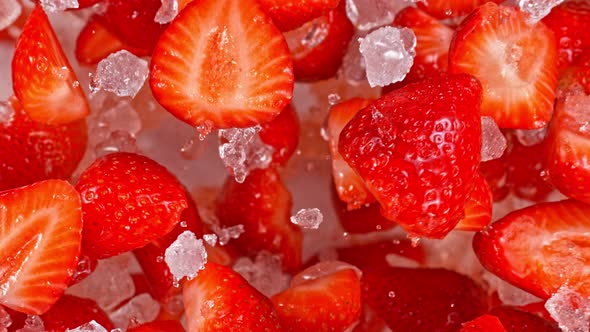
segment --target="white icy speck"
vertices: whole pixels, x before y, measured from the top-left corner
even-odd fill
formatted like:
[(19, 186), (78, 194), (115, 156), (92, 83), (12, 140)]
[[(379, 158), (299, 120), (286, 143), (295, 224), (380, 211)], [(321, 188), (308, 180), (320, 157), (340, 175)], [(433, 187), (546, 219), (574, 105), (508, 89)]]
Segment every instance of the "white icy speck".
[(384, 27), (372, 32), (360, 41), (360, 52), (365, 60), (366, 72), (368, 81), (371, 87), (384, 86), (403, 80), (413, 64), (415, 55), (416, 38), (412, 30), (407, 28)]
[(558, 322), (560, 328), (565, 332), (588, 332), (590, 325), (590, 298), (586, 298), (565, 286), (563, 286), (545, 302), (545, 307), (555, 321)]
[(398, 12), (411, 5), (415, 1), (407, 0), (346, 0), (345, 4), (347, 16), (357, 29), (363, 31), (368, 31), (375, 28), (391, 24)]
[(216, 245), (217, 241), (217, 235), (215, 234), (205, 234), (203, 235), (203, 239), (208, 245), (212, 246), (212, 247)]
[(274, 150), (271, 146), (264, 144), (258, 135), (258, 133), (262, 128), (258, 126), (246, 128), (239, 128), (223, 129), (219, 131), (219, 135), (222, 140), (224, 139), (228, 142), (221, 143), (219, 147), (219, 155), (226, 167), (232, 169), (236, 182), (243, 183), (249, 172), (255, 169), (264, 169), (268, 167), (272, 160), (272, 155)]
[(207, 259), (207, 253), (204, 247), (202, 240), (196, 238), (195, 234), (189, 231), (185, 231), (179, 235), (177, 239), (165, 250), (165, 261), (174, 277), (174, 279), (178, 281), (185, 277), (190, 279), (195, 277), (200, 270), (204, 269)]
[(320, 225), (323, 221), (323, 215), (319, 209), (315, 208), (309, 209), (302, 209), (297, 212), (296, 215), (291, 217), (290, 221), (294, 224), (299, 226), (305, 229), (318, 229)]
[(535, 24), (537, 23), (551, 12), (552, 8), (556, 7), (566, 0), (518, 0), (518, 7), (524, 12), (528, 14), (527, 22), (530, 24)]
[(160, 309), (160, 304), (150, 295), (145, 292), (134, 297), (128, 302), (119, 308), (110, 315), (110, 318), (114, 325), (119, 328), (125, 329), (130, 325), (138, 325), (154, 321), (158, 316)]
[(67, 329), (66, 332), (108, 332), (108, 330), (98, 323), (93, 320), (91, 321), (73, 329)]
[(18, 0), (2, 0), (0, 3), (0, 31), (3, 30), (13, 24), (16, 20), (22, 13), (22, 7)]
[(144, 84), (149, 74), (148, 62), (140, 58), (125, 50), (122, 50), (111, 54), (106, 58), (100, 61), (97, 67), (96, 74), (92, 76), (92, 80), (90, 86), (92, 93), (101, 90), (112, 92), (121, 97), (126, 96), (135, 97)]
[(14, 116), (15, 112), (8, 102), (0, 102), (0, 125), (5, 124), (10, 124)]
[(507, 141), (505, 137), (500, 130), (498, 126), (493, 118), (488, 116), (482, 116), (481, 119), (482, 143), (481, 148), (481, 160), (482, 162), (500, 158), (503, 154), (507, 146)]
[(44, 326), (42, 319), (38, 316), (34, 315), (30, 315), (26, 318), (24, 327), (18, 330), (15, 331), (18, 332), (43, 332), (45, 331)]
[(52, 13), (60, 12), (64, 11), (68, 9), (72, 9), (79, 8), (79, 5), (78, 0), (40, 0), (41, 5), (43, 8), (45, 12)]
[(256, 257), (254, 261), (246, 257), (239, 258), (233, 265), (233, 269), (248, 281), (252, 286), (265, 295), (270, 297), (282, 291), (288, 287), (290, 276), (282, 272), (282, 267), (280, 258), (265, 251), (261, 251)]
[(219, 245), (223, 246), (227, 244), (231, 239), (238, 239), (241, 234), (245, 232), (244, 225), (240, 224), (229, 227), (223, 228), (215, 224), (211, 224), (210, 227), (216, 234), (218, 238)]
[(530, 147), (541, 143), (545, 139), (547, 132), (547, 127), (541, 127), (543, 128), (528, 130), (518, 129), (514, 131), (519, 142), (524, 146)]
[(162, 3), (161, 6), (157, 12), (154, 21), (161, 24), (166, 24), (174, 20), (174, 18), (178, 15), (179, 7), (178, 0), (161, 0)]

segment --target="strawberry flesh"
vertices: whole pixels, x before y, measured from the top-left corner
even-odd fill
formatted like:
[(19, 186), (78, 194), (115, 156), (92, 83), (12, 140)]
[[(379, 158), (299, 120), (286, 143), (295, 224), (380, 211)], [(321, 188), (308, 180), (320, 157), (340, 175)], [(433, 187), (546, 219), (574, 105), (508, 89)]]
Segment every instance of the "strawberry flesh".
[(487, 314), (475, 319), (471, 321), (464, 323), (460, 331), (458, 332), (478, 332), (482, 331), (493, 332), (506, 332), (501, 322), (497, 317)]
[(337, 6), (342, 1), (338, 0), (258, 0), (262, 8), (272, 19), (277, 28), (282, 31), (288, 31), (296, 28), (313, 19), (324, 15)]
[(456, 230), (473, 231), (479, 231), (492, 222), (492, 194), (484, 178), (481, 174), (478, 174), (475, 179), (472, 190), (465, 205), (465, 216), (457, 225)]

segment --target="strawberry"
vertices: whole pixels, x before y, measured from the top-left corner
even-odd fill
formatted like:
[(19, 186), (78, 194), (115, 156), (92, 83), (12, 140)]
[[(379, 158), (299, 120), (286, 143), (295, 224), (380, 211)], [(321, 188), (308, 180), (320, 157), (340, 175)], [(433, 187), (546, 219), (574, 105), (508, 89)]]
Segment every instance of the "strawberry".
[(501, 128), (513, 128), (530, 129), (544, 127), (551, 117), (557, 82), (557, 52), (553, 34), (543, 23), (529, 25), (524, 14), (515, 8), (502, 6), (489, 2), (477, 9), (466, 18), (457, 29), (449, 51), (449, 72), (454, 73), (467, 73), (479, 78), (484, 91), (481, 109), (483, 115), (492, 116)]
[(413, 235), (437, 238), (444, 237), (463, 217), (464, 205), (467, 200), (478, 167), (481, 142), (480, 109), (481, 87), (476, 79), (468, 75), (449, 75), (411, 84), (387, 94), (359, 112), (346, 126), (340, 135), (339, 150), (346, 162), (362, 177), (370, 192), (374, 195), (381, 205), (384, 216), (397, 222)]
[(372, 268), (363, 269), (363, 274), (361, 282), (364, 301), (382, 318), (387, 322), (388, 326), (393, 332), (412, 331), (419, 332), (444, 331), (457, 331), (462, 323), (473, 319), (487, 312), (488, 308), (488, 299), (485, 291), (469, 278), (451, 271), (442, 269)]
[(216, 213), (222, 227), (229, 227), (242, 224), (245, 231), (238, 239), (233, 242), (240, 251), (252, 257), (261, 251), (268, 251), (282, 257), (282, 264), (285, 269), (291, 271), (297, 270), (301, 266), (302, 244), (302, 232), (298, 227), (290, 222), (292, 202), (291, 194), (283, 183), (278, 172), (272, 169), (265, 169), (252, 171), (242, 184), (236, 182), (232, 176), (227, 179), (216, 203)]
[(280, 31), (287, 31), (292, 30), (301, 26), (307, 22), (324, 15), (338, 6), (340, 0), (259, 0), (260, 6), (269, 16)]
[(352, 246), (344, 248), (337, 249), (338, 256), (338, 260), (354, 265), (361, 269), (373, 267), (385, 267), (389, 266), (387, 256), (390, 254), (401, 256), (413, 261), (418, 265), (425, 262), (425, 255), (424, 248), (420, 245), (413, 245), (411, 241), (405, 238), (397, 238), (369, 244)]
[(210, 262), (206, 264), (204, 271), (200, 271), (196, 277), (185, 284), (183, 295), (189, 332), (198, 332), (202, 331), (213, 332), (219, 331), (228, 332), (249, 331), (253, 332), (264, 331), (283, 331), (280, 320), (269, 299), (255, 289), (241, 276), (229, 268)]
[(507, 151), (499, 158), (480, 163), (480, 167), (479, 168), (480, 172), (485, 179), (488, 186), (492, 193), (493, 199), (494, 202), (501, 201), (509, 194), (510, 190), (508, 187), (506, 182), (508, 174), (507, 157)]
[(354, 34), (354, 27), (346, 15), (344, 1), (341, 1), (339, 6), (323, 16), (317, 18), (292, 31), (285, 33), (285, 37), (289, 43), (289, 47), (293, 58), (293, 65), (295, 78), (299, 81), (315, 81), (327, 79), (335, 76), (341, 65), (349, 43)]
[(457, 225), (456, 230), (474, 231), (478, 231), (482, 229), (490, 223), (492, 219), (492, 194), (484, 178), (481, 174), (478, 174), (475, 179), (472, 190), (465, 205), (465, 216)]
[(16, 96), (29, 116), (35, 121), (53, 124), (66, 124), (86, 117), (89, 113), (89, 106), (75, 74), (68, 61), (61, 47), (45, 13), (40, 6), (36, 6), (31, 13), (17, 41), (14, 56), (12, 60), (12, 73), (13, 89)]
[(490, 314), (498, 317), (505, 329), (510, 332), (558, 332), (561, 330), (553, 324), (533, 314), (508, 306), (499, 306), (501, 307), (496, 307), (490, 311)]
[(580, 0), (569, 1), (553, 8), (549, 14), (541, 21), (554, 33), (558, 52), (558, 70), (562, 71), (577, 60), (578, 57), (585, 51), (590, 49), (590, 6), (586, 1)]
[(349, 210), (346, 203), (342, 202), (337, 196), (335, 188), (332, 189), (333, 202), (340, 224), (346, 232), (355, 234), (362, 233), (367, 233), (391, 229), (397, 225), (397, 223), (382, 216), (380, 211), (380, 207), (378, 203), (373, 203), (368, 206), (363, 206), (354, 210)]
[(82, 206), (84, 222), (83, 239), (84, 252), (92, 258), (107, 258), (134, 249), (139, 248), (168, 233), (179, 223), (181, 212), (188, 207), (184, 190), (173, 175), (162, 166), (147, 157), (131, 153), (114, 153), (98, 159), (82, 173), (76, 187), (82, 198)]
[(7, 105), (15, 111), (11, 120), (4, 122), (0, 121), (0, 168), (0, 191), (15, 188), (48, 179), (69, 179), (83, 156), (86, 148), (87, 136), (87, 128), (84, 120), (62, 125), (52, 125), (44, 124), (31, 120), (25, 112), (16, 98), (11, 98)]
[(80, 298), (70, 295), (63, 295), (47, 312), (40, 316), (44, 324), (44, 329), (48, 332), (64, 332), (68, 329), (73, 329), (86, 323), (93, 320), (97, 322), (109, 331), (114, 328), (112, 323), (107, 315), (93, 300)]
[(542, 203), (523, 209), (514, 211), (482, 231), (477, 233), (473, 241), (474, 250), (484, 267), (501, 278), (543, 299), (548, 298), (566, 283), (583, 296), (590, 296), (590, 273), (588, 256), (585, 247), (589, 240), (588, 231), (588, 216), (590, 216), (590, 207), (583, 203), (571, 200), (550, 203)]
[(71, 279), (80, 255), (82, 225), (80, 197), (73, 187), (63, 180), (47, 180), (24, 187), (0, 192), (0, 304), (12, 309), (28, 314), (37, 315), (47, 312), (56, 301), (60, 298)]
[[(430, 0), (426, 2), (417, 2), (417, 6), (432, 16), (440, 19), (463, 16), (470, 13), (480, 5), (486, 2), (485, 0)], [(495, 2), (502, 2), (497, 0), (492, 0)]]
[(102, 0), (78, 0), (79, 8), (86, 8), (91, 6), (101, 1)]
[(493, 332), (506, 332), (501, 322), (497, 317), (487, 314), (479, 317), (471, 321), (464, 323), (460, 331), (458, 332), (478, 332), (482, 331)]
[(155, 98), (167, 110), (190, 125), (215, 129), (220, 128), (247, 127), (271, 121), (290, 103), (293, 91), (293, 79), (292, 62), (286, 42), (269, 17), (265, 15), (256, 0), (203, 0), (190, 2), (162, 35), (154, 51), (150, 66), (150, 85)]
[(133, 327), (127, 330), (129, 332), (183, 332), (185, 331), (181, 324), (177, 321), (173, 320), (167, 320), (165, 321), (156, 321), (148, 323), (143, 324), (135, 327)]
[(563, 71), (560, 78), (558, 88), (558, 97), (563, 97), (563, 95), (567, 95), (570, 91), (582, 88), (586, 94), (590, 94), (590, 49), (586, 52), (581, 54), (574, 63)]
[(361, 299), (360, 280), (355, 271), (351, 269), (345, 269), (301, 283), (273, 296), (271, 300), (275, 307), (279, 316), (286, 327), (293, 331), (343, 331), (359, 319), (361, 311)]
[(358, 323), (351, 332), (381, 332), (386, 331), (386, 324), (384, 320), (377, 316), (377, 314), (373, 311), (366, 305), (363, 305), (362, 311)]
[(521, 310), (535, 315), (542, 318), (547, 321), (551, 323), (555, 322), (548, 311), (546, 309), (544, 305), (545, 305), (545, 301), (539, 301), (516, 307), (515, 309)]
[(263, 142), (273, 147), (274, 151), (272, 157), (272, 164), (284, 166), (295, 152), (299, 141), (299, 134), (300, 128), (297, 114), (291, 105), (287, 105), (287, 107), (274, 119), (270, 122), (262, 124), (262, 129), (258, 135)]

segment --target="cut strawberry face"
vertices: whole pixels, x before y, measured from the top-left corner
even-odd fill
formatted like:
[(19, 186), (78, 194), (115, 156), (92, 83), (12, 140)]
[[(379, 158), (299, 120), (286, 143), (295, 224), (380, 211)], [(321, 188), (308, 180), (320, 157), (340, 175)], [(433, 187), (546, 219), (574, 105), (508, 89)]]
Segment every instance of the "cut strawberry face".
[(590, 257), (587, 249), (590, 239), (588, 235), (590, 206), (573, 200), (551, 203), (541, 203), (534, 206), (513, 212), (475, 235), (473, 244), (476, 254), (484, 267), (501, 278), (539, 297), (547, 299), (565, 283), (583, 296), (590, 296)]
[(191, 2), (176, 18), (162, 35), (154, 51), (150, 67), (150, 85), (155, 98), (166, 109), (180, 119), (196, 127), (220, 128), (247, 127), (271, 121), (291, 102), (293, 90), (293, 79), (292, 62), (287, 45), (283, 37), (255, 0), (204, 0)]
[(73, 329), (93, 320), (97, 322), (109, 331), (114, 327), (108, 316), (93, 300), (80, 298), (70, 295), (63, 295), (52, 307), (49, 311), (40, 316), (43, 322), (45, 331), (56, 332), (66, 332), (67, 329)]
[(65, 181), (57, 180), (49, 180), (0, 193), (0, 304), (12, 309), (31, 315), (39, 315), (47, 312), (60, 297), (68, 285), (75, 270), (80, 255), (82, 226), (80, 198), (74, 188)]
[(23, 108), (34, 121), (52, 124), (63, 124), (82, 119), (89, 114), (89, 106), (75, 74), (68, 61), (61, 47), (44, 11), (40, 6), (36, 6), (31, 13), (17, 42), (14, 56), (12, 62), (12, 77), (14, 93), (21, 103)]
[(295, 152), (299, 142), (300, 130), (299, 121), (297, 114), (292, 106), (288, 105), (277, 117), (270, 122), (262, 125), (262, 129), (258, 134), (262, 142), (273, 147), (272, 164), (284, 166)]
[(274, 23), (280, 31), (289, 31), (301, 26), (312, 19), (322, 16), (338, 6), (340, 0), (259, 0), (261, 8), (272, 18)]
[(508, 306), (494, 307), (490, 312), (490, 314), (498, 317), (507, 331), (524, 332), (558, 332), (562, 331), (558, 327), (542, 318), (533, 314)]
[(532, 26), (527, 24), (525, 15), (515, 8), (502, 6), (489, 2), (477, 9), (464, 20), (457, 30), (450, 47), (449, 56), (449, 71), (453, 73), (468, 73), (479, 79), (483, 88), (482, 115), (492, 116), (501, 128), (513, 128), (530, 129), (544, 127), (551, 117), (557, 82), (557, 53), (554, 37), (551, 31), (541, 23)]
[(171, 320), (167, 320), (165, 321), (156, 321), (148, 323), (143, 324), (135, 327), (133, 327), (127, 330), (129, 332), (183, 332), (185, 331), (181, 324), (177, 321)]
[(478, 174), (475, 179), (472, 190), (465, 205), (465, 216), (457, 225), (455, 229), (467, 231), (478, 231), (482, 229), (490, 223), (492, 219), (492, 206), (493, 202), (492, 198), (492, 194), (484, 178), (481, 174)]
[(458, 332), (478, 332), (482, 331), (491, 332), (506, 332), (501, 322), (497, 317), (490, 315), (486, 314), (475, 319), (471, 321), (464, 323), (460, 331)]
[(369, 190), (381, 204), (383, 215), (397, 222), (413, 235), (440, 238), (445, 236), (463, 217), (464, 208), (478, 167), (481, 144), (481, 129), (479, 104), (481, 100), (481, 87), (476, 79), (468, 75), (450, 75), (408, 85), (384, 96), (359, 112), (346, 126), (340, 135), (339, 150), (345, 160), (363, 179)]
[[(469, 14), (476, 8), (480, 5), (486, 2), (485, 0), (430, 0), (426, 2), (417, 2), (418, 7), (434, 17), (441, 19), (454, 17), (458, 17)], [(502, 1), (494, 0), (494, 2), (500, 2)]]

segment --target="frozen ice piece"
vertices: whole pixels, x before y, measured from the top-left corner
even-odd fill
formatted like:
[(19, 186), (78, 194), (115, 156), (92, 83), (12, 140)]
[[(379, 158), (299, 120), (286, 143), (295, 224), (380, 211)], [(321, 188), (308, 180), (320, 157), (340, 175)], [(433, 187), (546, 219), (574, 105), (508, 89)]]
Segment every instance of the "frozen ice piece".
[(384, 86), (403, 80), (413, 64), (415, 55), (416, 38), (412, 30), (407, 28), (384, 27), (370, 33), (360, 41), (360, 52), (364, 58), (368, 82), (371, 87)]
[(527, 130), (522, 129), (518, 129), (514, 131), (519, 142), (523, 145), (528, 147), (536, 145), (541, 143), (545, 139), (547, 132), (547, 127), (541, 127), (543, 128)]
[(161, 0), (161, 6), (157, 12), (154, 21), (161, 24), (166, 24), (172, 22), (177, 15), (179, 11), (179, 7), (178, 0)]
[(265, 251), (261, 251), (256, 257), (254, 261), (246, 257), (239, 258), (234, 264), (233, 269), (242, 276), (254, 287), (262, 293), (269, 297), (282, 291), (288, 287), (289, 280), (290, 278), (288, 274), (283, 273), (282, 268), (281, 261), (279, 257)]
[(200, 270), (204, 269), (207, 259), (207, 253), (204, 247), (202, 240), (196, 238), (195, 234), (189, 231), (185, 231), (179, 235), (175, 241), (165, 250), (165, 261), (176, 281), (178, 281), (185, 277), (191, 279), (195, 277)]
[(315, 208), (308, 209), (302, 209), (297, 212), (296, 215), (290, 218), (291, 223), (299, 226), (305, 229), (318, 229), (320, 225), (323, 221), (323, 215), (319, 209)]
[(140, 58), (125, 50), (122, 50), (111, 54), (106, 58), (99, 62), (96, 73), (92, 77), (90, 87), (92, 92), (96, 92), (99, 90), (103, 90), (111, 92), (121, 97), (126, 96), (135, 97), (144, 84), (149, 74), (148, 62)]
[(482, 143), (481, 148), (481, 161), (487, 161), (499, 158), (502, 156), (507, 146), (507, 141), (505, 137), (500, 130), (498, 126), (493, 118), (488, 116), (482, 116), (481, 119)]
[(383, 26), (391, 24), (399, 11), (411, 5), (414, 1), (408, 0), (345, 0), (347, 18), (348, 17), (358, 30), (366, 31)]
[(160, 303), (147, 293), (143, 293), (136, 296), (115, 311), (111, 313), (110, 318), (114, 325), (119, 328), (125, 329), (130, 325), (138, 325), (154, 321), (158, 316), (160, 309)]
[(576, 292), (564, 285), (545, 302), (545, 307), (555, 321), (558, 322), (560, 328), (565, 332), (588, 332), (590, 325), (590, 298), (587, 298)]
[(26, 318), (24, 327), (16, 331), (17, 332), (45, 332), (44, 325), (42, 319), (38, 316), (34, 315), (30, 315)]
[(79, 5), (78, 0), (40, 0), (40, 3), (44, 10), (49, 13), (53, 13), (65, 11), (65, 10), (70, 9), (79, 8)]
[(68, 329), (65, 331), (70, 332), (110, 332), (104, 328), (104, 327), (97, 322), (93, 320), (91, 321), (73, 329)]
[(13, 108), (12, 108), (8, 102), (0, 102), (0, 125), (5, 124), (10, 124), (13, 118), (15, 113)]
[(227, 244), (231, 239), (235, 239), (239, 238), (241, 234), (245, 232), (244, 226), (240, 224), (225, 228), (223, 228), (215, 224), (210, 224), (211, 229), (217, 234), (218, 240), (219, 245), (223, 246)]
[(284, 33), (289, 48), (293, 53), (300, 52), (304, 52), (317, 46), (324, 41), (328, 34), (329, 30), (329, 20), (325, 17), (320, 17), (308, 22), (302, 26), (298, 28)]
[(566, 0), (518, 0), (518, 7), (529, 16), (527, 20), (529, 24), (535, 24), (537, 23), (551, 12), (552, 8), (556, 7)]
[(18, 0), (2, 0), (0, 3), (0, 31), (5, 29), (14, 23), (19, 16), (21, 15), (22, 11), (22, 6)]
[(208, 245), (212, 246), (215, 246), (217, 242), (217, 235), (215, 234), (205, 234), (203, 235), (203, 239)]
[(242, 184), (250, 171), (256, 169), (264, 169), (268, 167), (272, 160), (272, 155), (274, 150), (271, 146), (264, 144), (258, 135), (258, 133), (262, 128), (258, 126), (246, 128), (239, 128), (223, 129), (219, 131), (220, 138), (225, 141), (220, 144), (219, 149), (219, 155), (226, 167), (231, 168), (236, 181)]

